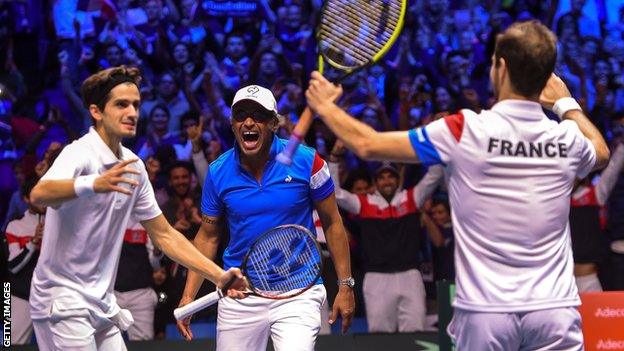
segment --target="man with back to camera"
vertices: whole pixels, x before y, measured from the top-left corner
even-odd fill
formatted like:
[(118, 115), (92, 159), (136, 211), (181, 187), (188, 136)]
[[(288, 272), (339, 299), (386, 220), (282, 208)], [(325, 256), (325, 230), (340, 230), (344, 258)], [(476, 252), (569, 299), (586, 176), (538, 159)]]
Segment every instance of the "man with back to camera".
[(117, 305), (113, 290), (124, 233), (131, 216), (145, 228), (156, 246), (175, 260), (222, 286), (233, 277), (237, 277), (234, 287), (227, 291), (228, 296), (241, 298), (245, 296), (241, 291), (246, 285), (240, 271), (235, 269), (225, 272), (213, 262), (207, 259), (188, 241), (166, 221), (157, 204), (144, 166), (132, 152), (121, 145), (122, 138), (133, 137), (136, 133), (140, 100), (139, 90), (140, 76), (138, 69), (121, 66), (101, 71), (86, 79), (81, 88), (83, 101), (95, 124), (85, 136), (66, 146), (50, 168), (31, 192), (31, 200), (35, 205), (48, 206), (40, 256), (33, 276), (30, 299), (31, 313), (39, 350), (94, 350), (113, 351), (126, 350), (120, 331), (128, 328), (133, 322), (130, 313)]
[[(321, 220), (329, 250), (333, 259), (339, 287), (328, 323), (333, 323), (340, 313), (343, 333), (348, 329), (354, 309), (353, 279), (351, 273), (348, 242), (336, 202), (333, 183), (327, 165), (314, 149), (301, 146), (293, 157), (293, 165), (285, 166), (275, 161), (275, 156), (284, 149), (286, 141), (277, 137), (275, 133), (278, 127), (277, 104), (271, 91), (258, 85), (251, 85), (237, 90), (232, 105), (232, 129), (236, 139), (236, 145), (210, 164), (204, 185), (202, 200), (202, 225), (193, 242), (207, 257), (214, 259), (220, 239), (220, 224), (229, 226), (230, 240), (223, 255), (224, 267), (239, 266), (254, 240), (269, 229), (284, 224), (299, 224), (315, 232), (312, 213), (315, 208)], [(301, 295), (283, 300), (273, 300), (252, 296), (242, 300), (221, 299), (218, 306), (217, 327), (217, 350), (265, 350), (269, 335), (276, 350), (313, 350), (321, 325), (321, 307), (326, 297), (324, 285), (320, 282)], [(190, 271), (180, 306), (193, 301), (202, 282), (202, 278)], [(192, 339), (189, 319), (178, 321), (178, 330), (188, 340)]]
[[(491, 109), (477, 114), (467, 109), (414, 130), (380, 133), (352, 118), (331, 101), (341, 91), (315, 71), (306, 94), (309, 105), (347, 146), (363, 158), (446, 165), (456, 244), (457, 294), (454, 302), (455, 312), (449, 331), (459, 350), (583, 349), (580, 315), (576, 309), (580, 303), (573, 275), (573, 265), (568, 220), (570, 196), (575, 176), (584, 177), (593, 169), (604, 167), (609, 159), (609, 150), (602, 136), (587, 118), (562, 81), (553, 73), (556, 57), (556, 37), (546, 27), (535, 21), (515, 23), (498, 37), (492, 61), (490, 77), (498, 103)], [(542, 106), (553, 110), (563, 121), (559, 123), (549, 120), (542, 110)]]

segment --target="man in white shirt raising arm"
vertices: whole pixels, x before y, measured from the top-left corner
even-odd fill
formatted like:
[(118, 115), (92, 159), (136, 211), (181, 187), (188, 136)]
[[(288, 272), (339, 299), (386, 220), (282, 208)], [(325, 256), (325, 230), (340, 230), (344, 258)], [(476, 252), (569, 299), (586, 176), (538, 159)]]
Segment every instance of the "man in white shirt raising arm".
[(133, 137), (136, 133), (140, 100), (139, 88), (140, 76), (138, 69), (121, 66), (99, 72), (84, 80), (81, 90), (84, 105), (89, 111), (94, 123), (88, 133), (65, 148), (31, 193), (33, 203), (48, 208), (40, 257), (33, 277), (30, 297), (31, 313), (39, 350), (126, 350), (120, 331), (128, 328), (133, 322), (131, 314), (117, 305), (113, 289), (124, 233), (131, 216), (145, 228), (155, 245), (174, 260), (194, 270), (221, 287), (234, 276), (236, 281), (227, 292), (229, 297), (242, 298), (245, 283), (239, 270), (231, 269), (226, 272), (203, 255), (180, 233), (167, 222), (158, 206), (144, 166), (133, 152), (121, 145), (122, 138)]
[[(553, 74), (556, 58), (556, 37), (542, 24), (532, 21), (513, 24), (497, 38), (490, 75), (497, 102), (492, 109), (480, 113), (464, 110), (414, 130), (380, 133), (352, 118), (332, 102), (340, 90), (315, 71), (306, 94), (308, 104), (350, 149), (363, 158), (445, 165), (456, 241), (456, 283), (455, 314), (449, 330), (459, 350), (583, 349), (580, 315), (576, 308), (580, 303), (573, 275), (573, 263), (568, 220), (570, 197), (575, 177), (584, 177), (593, 169), (604, 167), (609, 159), (609, 151), (604, 139), (583, 113), (563, 82)], [(548, 119), (541, 107), (550, 108), (563, 120), (559, 123)]]

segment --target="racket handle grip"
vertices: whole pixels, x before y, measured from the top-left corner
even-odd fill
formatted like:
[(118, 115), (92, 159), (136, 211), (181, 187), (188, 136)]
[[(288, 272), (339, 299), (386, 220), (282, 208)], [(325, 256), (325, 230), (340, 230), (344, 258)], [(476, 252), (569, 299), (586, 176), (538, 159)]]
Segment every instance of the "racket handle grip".
[(176, 320), (182, 320), (214, 304), (223, 296), (219, 291), (215, 291), (200, 298), (184, 306), (177, 308), (173, 311)]
[(222, 296), (226, 296), (228, 290), (235, 281), (236, 281), (237, 277), (238, 276), (233, 275), (224, 285), (221, 289), (220, 291), (221, 291)]
[(313, 116), (312, 112), (309, 107), (306, 107), (300, 117), (299, 121), (292, 132), (287, 144), (282, 152), (276, 156), (276, 160), (281, 163), (288, 166), (292, 164), (292, 158), (298, 147), (307, 133), (311, 125), (313, 120)]

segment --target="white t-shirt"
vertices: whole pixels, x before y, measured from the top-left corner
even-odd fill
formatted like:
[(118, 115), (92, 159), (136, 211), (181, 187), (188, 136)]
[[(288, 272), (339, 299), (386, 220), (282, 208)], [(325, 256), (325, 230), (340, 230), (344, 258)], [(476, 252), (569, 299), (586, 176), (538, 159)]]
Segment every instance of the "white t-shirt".
[(593, 145), (580, 131), (576, 123), (569, 121), (558, 123), (547, 118), (538, 103), (520, 100), (505, 100), (478, 114), (468, 110), (436, 121), (422, 128), (410, 131), (411, 142), (420, 159), (426, 164), (444, 163), (446, 168), (456, 246), (455, 254), (457, 291), (454, 306), (459, 309), (483, 312), (519, 312), (561, 307), (575, 306), (580, 304), (573, 276), (573, 263), (568, 219), (573, 179), (587, 175), (595, 164), (596, 154)]
[[(120, 312), (113, 293), (115, 278), (125, 230), (131, 216), (137, 221), (149, 220), (161, 214), (144, 166), (140, 161), (129, 165), (141, 171), (141, 175), (127, 174), (123, 175), (138, 180), (139, 185), (130, 196), (116, 192), (96, 194), (66, 201), (57, 208), (48, 208), (40, 256), (32, 282), (30, 301), (32, 319), (56, 318), (84, 312), (85, 308), (100, 317), (109, 318)], [(121, 159), (117, 158), (92, 127), (89, 133), (65, 147), (42, 180), (72, 179), (82, 175), (101, 174), (122, 160), (136, 158), (135, 154), (121, 146)]]

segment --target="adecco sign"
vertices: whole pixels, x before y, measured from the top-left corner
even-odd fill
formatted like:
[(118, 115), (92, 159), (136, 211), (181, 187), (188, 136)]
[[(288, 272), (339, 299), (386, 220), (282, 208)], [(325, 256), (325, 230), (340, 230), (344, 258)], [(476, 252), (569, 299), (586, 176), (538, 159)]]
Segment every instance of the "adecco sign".
[(599, 293), (588, 293), (580, 294), (582, 303), (579, 309), (582, 317), (585, 348), (587, 351), (602, 350), (624, 350), (624, 292), (601, 292)]

